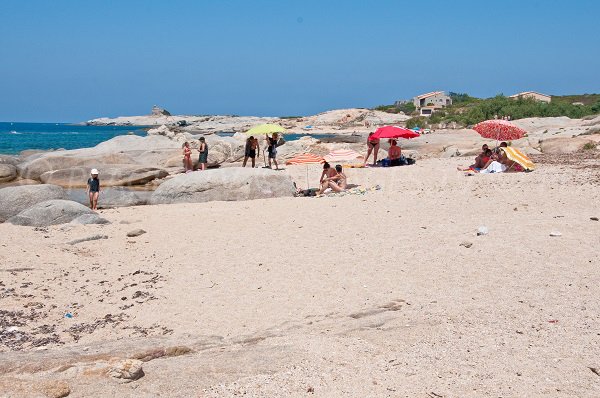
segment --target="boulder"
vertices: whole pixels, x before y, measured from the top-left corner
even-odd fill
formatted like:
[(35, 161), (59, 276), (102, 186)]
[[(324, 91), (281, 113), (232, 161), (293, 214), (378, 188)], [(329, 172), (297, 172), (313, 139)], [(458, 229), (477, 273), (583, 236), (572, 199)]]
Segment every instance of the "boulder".
[(167, 110), (157, 106), (158, 105), (154, 105), (152, 108), (151, 113), (152, 116), (171, 116), (171, 113), (167, 111)]
[(177, 176), (161, 184), (150, 198), (150, 204), (171, 203), (184, 203), (218, 201), (236, 201), (278, 197), (293, 196), (295, 190), (291, 178), (286, 174), (266, 169), (249, 169), (240, 167), (189, 173)]
[(541, 151), (546, 154), (556, 154), (576, 152), (583, 149), (588, 144), (600, 146), (600, 134), (580, 136), (567, 138), (568, 137), (558, 137), (545, 139), (540, 141)]
[(107, 224), (111, 223), (107, 220), (99, 216), (98, 214), (94, 213), (86, 213), (76, 218), (71, 221), (72, 224), (79, 224), (83, 225), (96, 224)]
[(36, 204), (47, 200), (56, 199), (66, 199), (66, 193), (63, 188), (53, 185), (44, 184), (42, 185), (28, 185), (9, 187), (0, 189), (0, 222), (4, 222), (11, 217), (16, 215), (22, 211)]
[(16, 225), (42, 227), (47, 226), (68, 223), (83, 215), (95, 213), (87, 207), (79, 203), (68, 200), (48, 200), (36, 204), (24, 210), (18, 214), (8, 219), (8, 222)]
[(14, 180), (17, 176), (17, 170), (15, 166), (11, 164), (6, 164), (0, 163), (0, 183), (4, 182), (8, 182)]
[[(160, 168), (137, 165), (111, 165), (100, 169), (100, 176), (101, 186), (120, 186), (143, 185), (156, 178), (163, 178), (167, 176), (168, 172)], [(53, 184), (65, 187), (86, 187), (88, 179), (90, 175), (91, 167), (82, 166), (45, 172), (40, 177), (41, 181), (48, 184)]]
[(135, 359), (126, 359), (114, 364), (108, 371), (108, 375), (122, 382), (129, 382), (134, 381), (144, 376), (143, 366), (143, 362), (139, 360)]
[(15, 166), (17, 165), (19, 161), (18, 157), (10, 155), (0, 155), (0, 165), (5, 164), (7, 164)]
[(99, 199), (100, 204), (102, 208), (122, 207), (137, 206), (146, 204), (151, 194), (151, 191), (133, 191), (126, 188), (118, 187), (113, 187), (111, 188), (103, 189)]

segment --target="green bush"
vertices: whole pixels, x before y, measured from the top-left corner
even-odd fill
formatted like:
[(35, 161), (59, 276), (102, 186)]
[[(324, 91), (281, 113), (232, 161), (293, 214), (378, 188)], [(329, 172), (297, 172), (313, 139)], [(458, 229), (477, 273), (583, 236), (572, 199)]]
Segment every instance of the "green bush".
[(428, 125), (427, 124), (427, 117), (420, 116), (416, 117), (413, 117), (407, 120), (406, 123), (406, 127), (410, 129), (411, 129), (415, 127), (423, 128)]

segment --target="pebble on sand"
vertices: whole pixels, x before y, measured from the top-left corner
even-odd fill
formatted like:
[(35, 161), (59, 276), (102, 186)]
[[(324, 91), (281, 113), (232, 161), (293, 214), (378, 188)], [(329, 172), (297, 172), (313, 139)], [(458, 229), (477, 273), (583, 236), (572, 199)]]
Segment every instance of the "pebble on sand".
[(126, 237), (136, 237), (146, 233), (146, 231), (142, 229), (136, 229), (127, 233)]

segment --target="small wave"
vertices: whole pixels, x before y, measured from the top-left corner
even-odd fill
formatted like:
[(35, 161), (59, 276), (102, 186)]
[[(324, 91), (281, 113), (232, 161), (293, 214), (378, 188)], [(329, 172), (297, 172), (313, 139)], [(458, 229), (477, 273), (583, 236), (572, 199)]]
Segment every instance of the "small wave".
[(14, 131), (10, 131), (9, 134), (21, 135), (23, 133), (18, 132), (13, 130)]

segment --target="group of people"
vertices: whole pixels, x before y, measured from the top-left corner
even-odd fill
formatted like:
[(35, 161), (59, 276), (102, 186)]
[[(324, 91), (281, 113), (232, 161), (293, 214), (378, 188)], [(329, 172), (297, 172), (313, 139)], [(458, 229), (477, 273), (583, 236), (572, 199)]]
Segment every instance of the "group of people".
[[(198, 149), (199, 153), (198, 168), (200, 170), (206, 170), (207, 163), (208, 157), (208, 145), (204, 137), (200, 137)], [(186, 173), (193, 171), (193, 163), (191, 158), (192, 152), (189, 142), (186, 141), (183, 145), (183, 161), (185, 172)]]
[(320, 179), (320, 188), (317, 194), (322, 195), (327, 189), (331, 189), (334, 192), (339, 192), (344, 191), (347, 187), (347, 176), (343, 173), (343, 169), (341, 165), (337, 165), (333, 169), (328, 162), (324, 162), (323, 169)]
[(488, 173), (513, 172), (523, 171), (522, 165), (508, 158), (505, 151), (501, 149), (509, 146), (506, 142), (501, 142), (500, 145), (492, 150), (487, 144), (483, 144), (481, 153), (475, 158), (475, 162), (467, 168), (458, 167), (458, 171), (464, 171), (487, 174)]
[[(388, 156), (385, 160), (389, 161), (389, 166), (399, 166), (404, 164), (404, 157), (402, 153), (401, 147), (397, 145), (397, 140), (393, 139), (389, 139), (388, 142), (390, 146), (388, 152)], [(376, 166), (377, 164), (378, 153), (380, 148), (380, 139), (374, 136), (373, 132), (368, 135), (367, 141), (367, 154), (364, 161), (364, 166), (366, 166), (369, 158), (373, 153), (373, 166)]]
[[(256, 161), (257, 155), (260, 153), (259, 140), (253, 136), (249, 136), (246, 140), (242, 167), (245, 167), (250, 158), (251, 162), (252, 168), (256, 167)], [(266, 135), (268, 159), (268, 168), (272, 168), (273, 164), (276, 170), (279, 170), (277, 159), (277, 148), (280, 144), (279, 134), (275, 133), (270, 136)], [(204, 137), (200, 137), (198, 149), (199, 153), (198, 170), (206, 170), (208, 159), (208, 145)], [(190, 143), (186, 141), (182, 146), (183, 152), (183, 162), (185, 173), (193, 172), (192, 150)]]

